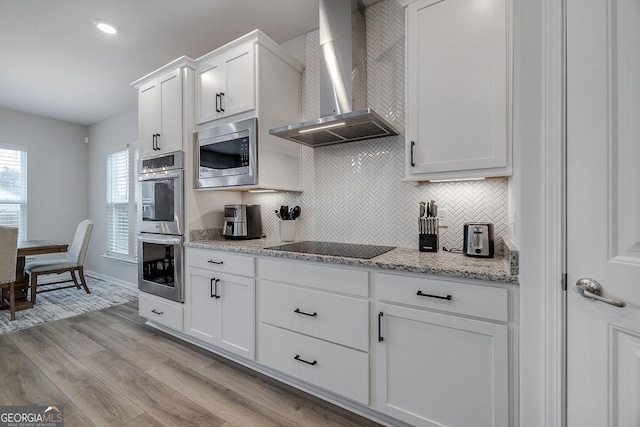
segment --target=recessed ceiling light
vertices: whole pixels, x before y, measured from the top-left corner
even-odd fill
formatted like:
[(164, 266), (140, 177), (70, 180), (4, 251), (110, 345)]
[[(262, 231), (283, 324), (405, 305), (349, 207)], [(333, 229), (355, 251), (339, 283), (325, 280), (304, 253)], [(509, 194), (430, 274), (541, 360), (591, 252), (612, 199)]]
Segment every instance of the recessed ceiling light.
[(95, 19), (94, 22), (98, 29), (99, 29), (105, 33), (110, 34), (115, 34), (118, 32), (117, 27), (116, 27), (112, 24), (104, 20), (100, 19)]

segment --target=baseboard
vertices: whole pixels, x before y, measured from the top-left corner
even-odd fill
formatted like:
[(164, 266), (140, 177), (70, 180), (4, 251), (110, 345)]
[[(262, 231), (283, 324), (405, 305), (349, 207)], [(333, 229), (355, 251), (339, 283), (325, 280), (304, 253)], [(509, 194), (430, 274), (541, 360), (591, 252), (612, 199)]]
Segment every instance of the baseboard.
[(133, 289), (137, 289), (137, 283), (133, 283), (114, 278), (114, 277), (101, 274), (93, 271), (85, 270), (86, 275), (114, 283), (118, 285), (124, 286)]

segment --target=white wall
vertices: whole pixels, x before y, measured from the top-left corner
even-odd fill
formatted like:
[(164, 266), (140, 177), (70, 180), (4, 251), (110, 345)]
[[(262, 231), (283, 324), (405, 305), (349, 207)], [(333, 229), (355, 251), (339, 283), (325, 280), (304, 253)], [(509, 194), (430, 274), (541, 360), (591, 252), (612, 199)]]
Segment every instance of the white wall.
[(89, 214), (95, 223), (92, 239), (93, 250), (89, 253), (85, 267), (88, 271), (111, 277), (135, 285), (137, 281), (137, 268), (136, 264), (105, 258), (106, 246), (106, 155), (112, 148), (136, 142), (138, 137), (138, 116), (137, 107), (121, 113), (115, 116), (92, 125), (89, 130), (90, 137), (88, 163), (89, 168), (88, 205)]
[[(27, 238), (34, 240), (51, 240), (66, 243), (71, 243), (78, 223), (88, 217), (88, 177), (89, 169), (87, 163), (89, 149), (83, 140), (88, 134), (88, 128), (84, 126), (0, 108), (0, 143), (28, 146), (27, 166), (28, 170), (27, 193)], [(93, 241), (89, 250), (90, 254), (96, 250)]]

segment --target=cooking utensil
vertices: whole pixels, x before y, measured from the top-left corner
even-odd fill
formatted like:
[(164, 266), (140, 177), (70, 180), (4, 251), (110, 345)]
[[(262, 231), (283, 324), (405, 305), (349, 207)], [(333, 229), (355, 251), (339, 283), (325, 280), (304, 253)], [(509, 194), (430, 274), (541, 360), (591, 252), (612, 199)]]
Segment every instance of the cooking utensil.
[(419, 216), (420, 218), (424, 217), (426, 212), (425, 211), (425, 207), (426, 203), (424, 202), (420, 202), (419, 212)]
[(288, 220), (289, 218), (289, 207), (284, 205), (283, 204), (280, 208), (280, 218), (284, 220)]
[(292, 219), (294, 219), (294, 220), (299, 217), (301, 213), (301, 209), (299, 206), (295, 206), (292, 210)]

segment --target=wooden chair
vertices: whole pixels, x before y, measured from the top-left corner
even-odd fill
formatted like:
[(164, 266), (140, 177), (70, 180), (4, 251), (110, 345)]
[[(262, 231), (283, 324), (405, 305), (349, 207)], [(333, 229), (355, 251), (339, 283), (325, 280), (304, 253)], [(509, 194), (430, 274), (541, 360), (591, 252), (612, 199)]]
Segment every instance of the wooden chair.
[[(31, 301), (34, 305), (36, 301), (36, 295), (40, 293), (75, 287), (80, 289), (81, 284), (86, 292), (90, 294), (84, 275), (83, 267), (87, 252), (90, 238), (94, 224), (92, 220), (84, 220), (78, 226), (72, 243), (65, 259), (59, 260), (52, 260), (31, 262), (25, 265), (25, 273), (29, 275), (31, 284)], [(71, 279), (39, 284), (38, 279), (39, 275), (61, 274), (69, 271)], [(49, 288), (38, 290), (39, 285), (42, 287), (69, 282), (73, 282), (72, 285)], [(80, 281), (74, 276), (77, 271)]]
[(4, 310), (8, 303), (10, 311), (10, 321), (15, 320), (16, 303), (15, 300), (15, 286), (16, 272), (17, 250), (18, 228), (0, 227), (0, 305)]

